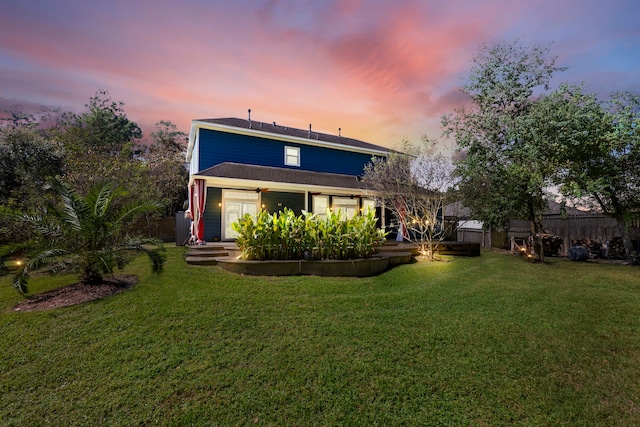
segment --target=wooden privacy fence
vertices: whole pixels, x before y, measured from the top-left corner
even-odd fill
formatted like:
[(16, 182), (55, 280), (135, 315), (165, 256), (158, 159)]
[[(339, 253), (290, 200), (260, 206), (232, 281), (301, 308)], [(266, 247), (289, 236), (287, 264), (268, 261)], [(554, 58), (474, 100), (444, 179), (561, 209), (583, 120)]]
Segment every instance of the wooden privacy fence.
[(190, 235), (190, 220), (185, 217), (185, 213), (182, 211), (177, 213), (172, 217), (166, 217), (152, 220), (146, 224), (147, 234), (150, 237), (157, 238), (165, 242), (174, 242), (178, 245), (185, 245)]
[[(562, 239), (562, 244), (561, 255), (566, 256), (568, 251), (576, 242), (583, 241), (593, 241), (601, 244), (621, 236), (620, 232), (615, 219), (601, 215), (579, 215), (563, 218), (559, 215), (548, 215), (543, 218), (543, 230), (547, 233), (558, 237)], [(516, 221), (514, 220), (510, 222), (509, 237), (522, 238), (526, 237), (531, 234), (528, 221)], [(632, 240), (636, 240), (640, 239), (640, 230), (637, 221), (630, 226), (630, 233)]]
[(152, 237), (162, 240), (164, 242), (176, 242), (176, 222), (175, 217), (158, 218), (151, 229)]
[[(594, 214), (588, 215), (576, 215), (563, 218), (557, 214), (548, 214), (543, 217), (543, 228), (548, 237), (552, 237), (554, 243), (561, 239), (561, 247), (559, 255), (566, 256), (570, 247), (579, 242), (596, 242), (600, 244), (606, 243), (615, 238), (620, 238), (621, 234), (615, 219), (606, 216)], [(508, 232), (494, 229), (485, 230), (460, 227), (456, 229), (457, 241), (480, 243), (482, 247), (509, 249), (513, 241), (520, 242), (526, 240), (531, 234), (529, 221), (511, 220)], [(630, 224), (630, 236), (636, 246), (640, 246), (640, 221), (636, 220)]]
[(488, 230), (478, 229), (472, 229), (461, 227), (459, 227), (456, 231), (457, 240), (463, 242), (471, 242), (480, 243), (482, 248), (495, 248), (506, 249), (508, 245), (507, 233), (503, 231), (490, 228)]

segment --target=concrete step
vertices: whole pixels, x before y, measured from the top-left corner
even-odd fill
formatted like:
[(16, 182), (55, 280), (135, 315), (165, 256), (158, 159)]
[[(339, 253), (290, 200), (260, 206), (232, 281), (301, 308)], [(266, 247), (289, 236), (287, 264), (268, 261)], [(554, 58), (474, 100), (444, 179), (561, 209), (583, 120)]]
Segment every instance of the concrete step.
[(226, 250), (226, 247), (221, 245), (194, 245), (188, 247), (189, 250), (198, 251), (215, 251)]
[(379, 248), (379, 253), (388, 253), (399, 252), (404, 253), (408, 252), (413, 255), (417, 255), (418, 251), (417, 247), (413, 245), (408, 245), (384, 245)]
[(186, 255), (188, 257), (218, 257), (229, 256), (229, 252), (221, 248), (221, 250), (189, 250)]

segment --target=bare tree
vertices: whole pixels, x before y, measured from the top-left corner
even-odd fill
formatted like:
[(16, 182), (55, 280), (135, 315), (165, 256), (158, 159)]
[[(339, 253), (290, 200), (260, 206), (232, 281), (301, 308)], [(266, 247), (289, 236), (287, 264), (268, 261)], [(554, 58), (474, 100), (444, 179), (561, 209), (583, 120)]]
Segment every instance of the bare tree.
[(385, 158), (373, 158), (371, 163), (365, 167), (364, 180), (370, 197), (375, 200), (376, 204), (390, 210), (399, 221), (399, 231), (403, 239), (416, 244), (420, 253), (433, 260), (439, 243), (444, 240), (450, 231), (444, 222), (443, 209), (455, 184), (453, 176), (453, 166), (450, 160), (441, 154), (436, 155), (433, 150), (434, 143), (425, 138), (421, 147), (412, 146), (409, 142), (404, 142), (401, 151), (393, 151)]

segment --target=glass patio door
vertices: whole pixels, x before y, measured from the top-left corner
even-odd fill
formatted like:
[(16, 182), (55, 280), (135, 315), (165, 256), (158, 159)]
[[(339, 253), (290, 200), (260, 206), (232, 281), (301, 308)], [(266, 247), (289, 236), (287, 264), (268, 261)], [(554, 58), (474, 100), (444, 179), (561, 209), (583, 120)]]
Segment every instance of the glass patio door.
[(246, 214), (256, 216), (258, 212), (259, 198), (259, 193), (240, 191), (223, 191), (223, 227), (224, 231), (223, 236), (223, 240), (232, 240), (236, 238), (237, 234), (231, 225)]

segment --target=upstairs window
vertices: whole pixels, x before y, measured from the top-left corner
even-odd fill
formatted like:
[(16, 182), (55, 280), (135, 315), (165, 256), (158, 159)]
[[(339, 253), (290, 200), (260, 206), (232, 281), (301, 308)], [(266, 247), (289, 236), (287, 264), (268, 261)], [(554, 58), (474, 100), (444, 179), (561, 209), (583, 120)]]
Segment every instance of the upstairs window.
[(284, 161), (285, 165), (300, 167), (300, 148), (298, 147), (285, 146), (284, 151)]

